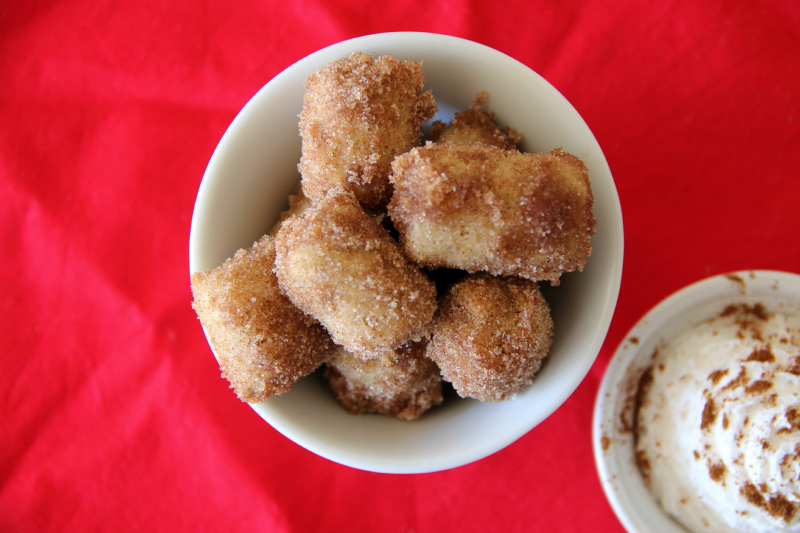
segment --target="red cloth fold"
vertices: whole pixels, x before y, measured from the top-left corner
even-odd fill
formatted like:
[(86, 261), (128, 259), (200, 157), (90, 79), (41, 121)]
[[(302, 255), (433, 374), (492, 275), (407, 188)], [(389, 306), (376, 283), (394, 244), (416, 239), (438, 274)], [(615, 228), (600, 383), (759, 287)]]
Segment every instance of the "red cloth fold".
[[(47, 2), (6, 2), (0, 5), (0, 322), (3, 340), (0, 390), (0, 530), (5, 531), (462, 531), (623, 531), (601, 491), (591, 452), (591, 414), (599, 380), (616, 346), (630, 327), (654, 304), (682, 286), (716, 273), (761, 268), (800, 272), (800, 90), (800, 6), (780, 1), (728, 2), (552, 2), (402, 1), (372, 5), (346, 1), (117, 3), (105, 1), (55, 0)], [(206, 163), (228, 124), (249, 98), (275, 74), (317, 49), (362, 34), (401, 30), (431, 31), (467, 38), (499, 49), (539, 72), (568, 98), (587, 121), (607, 156), (622, 202), (626, 241), (622, 292), (606, 343), (588, 377), (562, 408), (515, 444), (477, 463), (435, 474), (396, 476), (357, 471), (320, 458), (284, 438), (235, 397), (222, 378), (190, 305), (187, 250), (192, 207)]]

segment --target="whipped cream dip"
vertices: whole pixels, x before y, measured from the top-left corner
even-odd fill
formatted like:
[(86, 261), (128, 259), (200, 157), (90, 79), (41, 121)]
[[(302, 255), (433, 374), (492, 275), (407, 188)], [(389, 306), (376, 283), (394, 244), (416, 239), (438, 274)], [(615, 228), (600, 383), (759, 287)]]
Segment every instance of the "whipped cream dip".
[(639, 382), (634, 430), (636, 459), (646, 485), (661, 508), (692, 532), (771, 532), (800, 531), (800, 316), (791, 313), (769, 312), (761, 304), (731, 304), (716, 316), (685, 331), (658, 348)]

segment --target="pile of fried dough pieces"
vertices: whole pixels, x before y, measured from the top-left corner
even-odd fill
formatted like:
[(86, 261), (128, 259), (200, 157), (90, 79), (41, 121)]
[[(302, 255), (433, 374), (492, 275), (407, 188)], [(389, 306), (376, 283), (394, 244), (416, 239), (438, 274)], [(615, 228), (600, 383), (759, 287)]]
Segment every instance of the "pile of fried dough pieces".
[(517, 148), (522, 136), (510, 128), (498, 128), (494, 115), (481, 110), (488, 95), (480, 90), (470, 108), (457, 113), (449, 124), (435, 120), (426, 136), (422, 128), (438, 112), (432, 92), (423, 92), (422, 63), (356, 53), (326, 65), (308, 78), (299, 125), (302, 140), (301, 181), (276, 225), (249, 249), (240, 251), (214, 270), (192, 274), (193, 304), (223, 372), (240, 399), (253, 404), (288, 391), (297, 380), (325, 364), (324, 374), (336, 398), (351, 414), (380, 413), (411, 421), (443, 401), (443, 380), (461, 396), (491, 402), (506, 400), (530, 385), (550, 350), (554, 330), (550, 310), (536, 282), (558, 285), (561, 273), (582, 270), (591, 251), (590, 237), (594, 234), (593, 199), (586, 165), (578, 158), (559, 149), (546, 153), (524, 153)]

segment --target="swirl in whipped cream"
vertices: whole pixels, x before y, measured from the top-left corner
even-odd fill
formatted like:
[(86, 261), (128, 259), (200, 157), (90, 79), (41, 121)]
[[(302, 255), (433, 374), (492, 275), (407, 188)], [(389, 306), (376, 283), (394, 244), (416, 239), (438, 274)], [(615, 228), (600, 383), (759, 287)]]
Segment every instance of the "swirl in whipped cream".
[(800, 531), (800, 316), (766, 312), (762, 306), (738, 305), (727, 308), (720, 316), (692, 328), (658, 351), (641, 390), (637, 419), (636, 452), (645, 481), (662, 508), (693, 532), (720, 531), (772, 532)]

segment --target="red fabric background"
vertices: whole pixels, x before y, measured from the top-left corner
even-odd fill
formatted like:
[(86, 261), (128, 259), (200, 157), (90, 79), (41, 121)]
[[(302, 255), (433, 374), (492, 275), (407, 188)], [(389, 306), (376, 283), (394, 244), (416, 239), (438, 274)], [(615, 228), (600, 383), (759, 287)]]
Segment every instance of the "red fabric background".
[[(417, 532), (623, 531), (602, 494), (590, 448), (590, 418), (599, 379), (625, 332), (657, 301), (690, 282), (730, 270), (763, 268), (800, 272), (800, 6), (782, 1), (544, 1), (398, 0), (383, 3), (299, 1), (112, 2), (102, 0), (0, 1), (0, 329), (3, 341), (0, 374), (0, 531), (366, 531)], [(477, 463), (441, 473), (399, 476), (361, 472), (321, 459), (284, 438), (235, 398), (220, 374), (190, 305), (187, 249), (193, 203), (205, 165), (226, 127), (246, 101), (275, 74), (316, 49), (363, 34), (398, 30), (430, 31), (464, 37), (496, 48), (529, 65), (557, 87), (583, 115), (604, 149), (619, 190), (627, 235), (622, 291), (607, 340), (589, 376), (560, 410), (513, 445)]]

